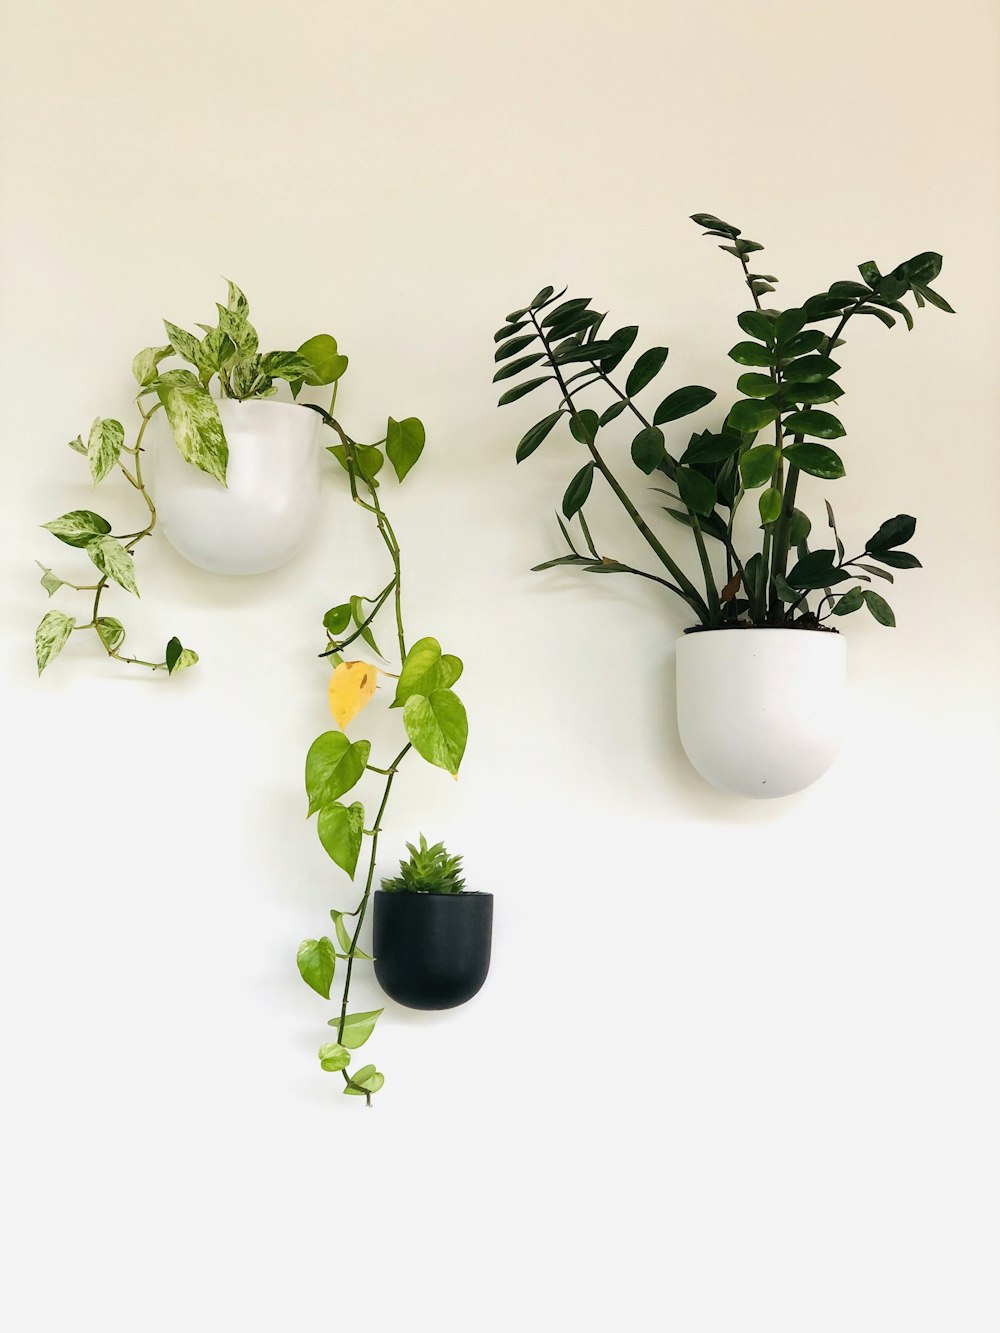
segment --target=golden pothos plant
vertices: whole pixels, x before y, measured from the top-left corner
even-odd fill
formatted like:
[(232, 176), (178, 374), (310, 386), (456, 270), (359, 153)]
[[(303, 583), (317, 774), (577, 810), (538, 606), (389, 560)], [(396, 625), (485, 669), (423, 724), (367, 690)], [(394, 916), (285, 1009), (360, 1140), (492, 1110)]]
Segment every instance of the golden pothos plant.
[[(329, 411), (315, 408), (339, 439), (330, 449), (346, 472), (353, 500), (372, 516), (388, 556), (391, 573), (386, 584), (371, 596), (355, 595), (329, 609), (322, 620), (327, 643), (320, 654), (332, 664), (327, 700), (337, 728), (323, 732), (309, 748), (304, 769), (309, 818), (316, 814), (319, 840), (334, 863), (354, 881), (364, 842), (368, 839), (362, 895), (352, 910), (330, 909), (334, 935), (303, 940), (296, 959), (302, 979), (327, 1001), (340, 965), (343, 978), (337, 1014), (328, 1020), (334, 1038), (319, 1047), (321, 1069), (342, 1074), (344, 1094), (370, 1098), (383, 1087), (384, 1077), (373, 1063), (351, 1068), (354, 1052), (368, 1040), (382, 1011), (350, 1012), (350, 991), (355, 961), (373, 961), (358, 945), (374, 883), (379, 837), (396, 775), (411, 751), (457, 778), (469, 731), (465, 707), (453, 689), (464, 668), (461, 659), (443, 651), (436, 637), (422, 637), (408, 646), (404, 625), (400, 545), (381, 501), (379, 476), (387, 458), (400, 484), (424, 452), (425, 430), (418, 418), (389, 419), (385, 436), (374, 443), (360, 443), (348, 434), (335, 415), (336, 385)], [(374, 697), (380, 684), (393, 693), (389, 707), (400, 712), (402, 748), (385, 764), (372, 763), (370, 740), (348, 738), (347, 728)], [(380, 614), (391, 605), (396, 654), (395, 671), (378, 645), (374, 632)], [(343, 801), (369, 773), (382, 780), (372, 819), (361, 800)], [(344, 655), (361, 642), (378, 661)]]

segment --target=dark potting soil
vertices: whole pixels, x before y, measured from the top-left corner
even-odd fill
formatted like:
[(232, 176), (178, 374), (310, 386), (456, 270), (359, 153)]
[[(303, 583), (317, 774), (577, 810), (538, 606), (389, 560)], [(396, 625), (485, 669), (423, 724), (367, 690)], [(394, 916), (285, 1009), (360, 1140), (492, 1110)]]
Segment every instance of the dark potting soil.
[(839, 634), (839, 630), (834, 627), (820, 623), (814, 614), (810, 613), (789, 623), (756, 625), (749, 622), (730, 622), (717, 626), (698, 625), (686, 628), (683, 632), (687, 634), (733, 630), (764, 629), (791, 629), (815, 632)]

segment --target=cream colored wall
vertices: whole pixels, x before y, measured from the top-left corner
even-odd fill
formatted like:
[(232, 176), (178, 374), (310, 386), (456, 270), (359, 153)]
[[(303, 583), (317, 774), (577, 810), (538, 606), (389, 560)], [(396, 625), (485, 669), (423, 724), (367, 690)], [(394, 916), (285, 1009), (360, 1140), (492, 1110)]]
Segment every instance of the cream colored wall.
[[(996, 1328), (997, 1077), (996, 748), (998, 21), (988, 3), (623, 2), (302, 0), (296, 5), (37, 1), (4, 17), (2, 265), (4, 918), (0, 986), (5, 1031), (11, 1327), (21, 1333), (94, 1323), (109, 1332), (364, 1326), (375, 1329), (668, 1328), (683, 1333), (935, 1333)], [(295, 976), (294, 948), (350, 897), (305, 824), (300, 772), (306, 744), (327, 724), (315, 629), (325, 607), (379, 578), (380, 552), (331, 471), (325, 525), (308, 556), (278, 575), (242, 583), (199, 575), (163, 547), (141, 562), (143, 597), (127, 618), (155, 644), (174, 632), (203, 653), (198, 670), (170, 683), (120, 672), (78, 648), (36, 683), (29, 638), (44, 605), (33, 561), (57, 555), (39, 522), (91, 501), (65, 441), (97, 415), (127, 412), (131, 354), (157, 337), (159, 315), (190, 324), (220, 295), (220, 273), (238, 279), (272, 345), (329, 327), (352, 358), (340, 405), (362, 435), (392, 414), (424, 417), (429, 449), (393, 507), (406, 558), (410, 623), (464, 656), (473, 736), (460, 782), (416, 771), (399, 785), (382, 868), (419, 829), (463, 849), (473, 884), (498, 896), (494, 975), (474, 1005), (436, 1018), (389, 1009), (370, 1048), (388, 1080), (369, 1115), (314, 1063), (328, 1009)], [(512, 446), (540, 408), (494, 409), (490, 338), (502, 315), (547, 282), (568, 282), (671, 348), (670, 381), (732, 388), (738, 273), (686, 220), (697, 209), (718, 211), (761, 240), (789, 304), (873, 256), (885, 267), (928, 247), (946, 255), (940, 286), (959, 314), (924, 312), (913, 335), (869, 321), (844, 350), (847, 479), (834, 490), (844, 528), (861, 538), (889, 513), (913, 511), (924, 570), (897, 582), (897, 631), (849, 622), (853, 732), (835, 769), (814, 789), (781, 803), (743, 804), (698, 784), (678, 749), (670, 693), (677, 610), (645, 587), (526, 571), (560, 550), (551, 515), (577, 457), (563, 442), (515, 471)], [(613, 508), (598, 506), (604, 544), (628, 540)]]

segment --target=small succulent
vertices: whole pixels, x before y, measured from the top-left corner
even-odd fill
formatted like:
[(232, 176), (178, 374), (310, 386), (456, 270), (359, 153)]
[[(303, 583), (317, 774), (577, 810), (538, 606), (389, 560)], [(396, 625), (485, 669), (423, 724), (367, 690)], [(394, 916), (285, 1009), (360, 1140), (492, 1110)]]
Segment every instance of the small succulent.
[(442, 842), (429, 847), (425, 838), (421, 833), (418, 848), (410, 843), (406, 844), (410, 856), (408, 860), (401, 860), (398, 875), (391, 878), (383, 878), (381, 888), (387, 892), (399, 892), (457, 894), (463, 891), (465, 882), (461, 875), (462, 856), (449, 856)]

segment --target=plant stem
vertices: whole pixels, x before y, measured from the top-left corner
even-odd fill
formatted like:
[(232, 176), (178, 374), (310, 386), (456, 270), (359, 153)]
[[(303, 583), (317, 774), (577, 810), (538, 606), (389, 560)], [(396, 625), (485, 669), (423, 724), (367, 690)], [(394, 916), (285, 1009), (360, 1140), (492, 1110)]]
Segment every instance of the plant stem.
[[(157, 518), (155, 506), (146, 488), (142, 473), (142, 442), (150, 420), (161, 405), (158, 403), (147, 412), (137, 404), (142, 420), (134, 445), (122, 448), (134, 457), (134, 473), (129, 471), (119, 457), (118, 467), (133, 488), (138, 491), (145, 503), (149, 514), (149, 521), (144, 528), (119, 538), (131, 556), (137, 544), (152, 534), (156, 526)], [(109, 583), (108, 576), (103, 575), (96, 585), (70, 585), (95, 592), (90, 621), (76, 628), (94, 630), (108, 657), (128, 665), (141, 665), (153, 670), (166, 669), (166, 661), (154, 662), (144, 659), (126, 656), (107, 644), (101, 637), (98, 626), (101, 598)]]
[(336, 641), (331, 640), (330, 646), (318, 655), (322, 658), (342, 651), (362, 635), (364, 629), (368, 628), (375, 618), (396, 585), (395, 577), (378, 595), (374, 602), (374, 606), (372, 611), (355, 630), (352, 634), (345, 639)]
[[(409, 741), (391, 763), (377, 816), (371, 832), (372, 842), (364, 894), (356, 911), (357, 923), (352, 937), (342, 998), (341, 1012), (337, 1030), (337, 1043), (341, 1045), (346, 1023), (354, 958), (371, 893), (375, 870), (379, 834), (381, 830), (381, 821), (387, 805), (396, 773), (401, 762), (411, 747)], [(355, 1086), (345, 1069), (342, 1074), (348, 1086)], [(365, 1092), (367, 1105), (371, 1105), (370, 1093)]]

